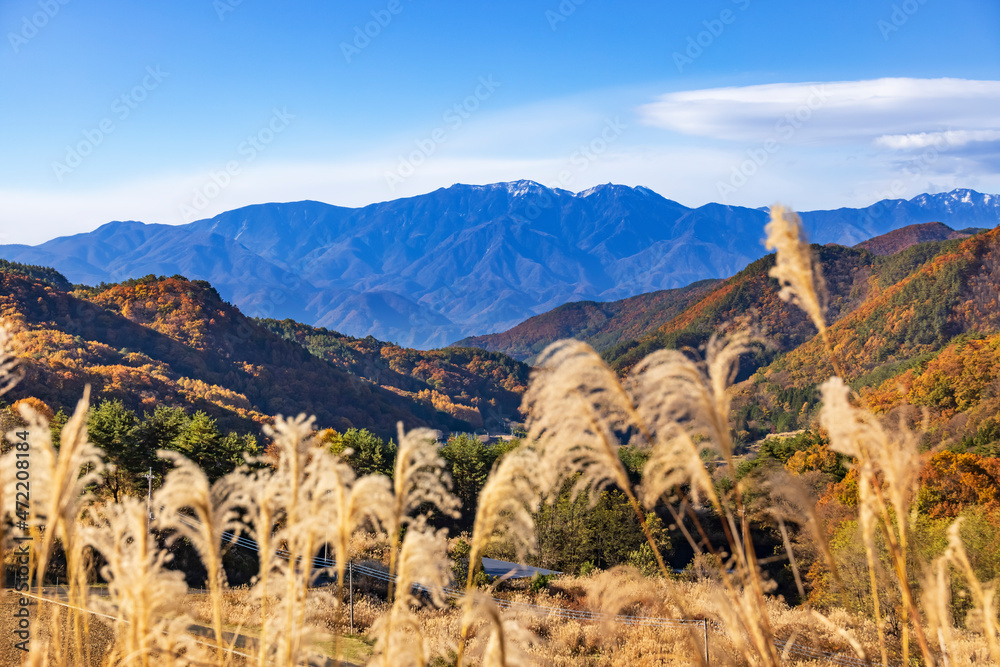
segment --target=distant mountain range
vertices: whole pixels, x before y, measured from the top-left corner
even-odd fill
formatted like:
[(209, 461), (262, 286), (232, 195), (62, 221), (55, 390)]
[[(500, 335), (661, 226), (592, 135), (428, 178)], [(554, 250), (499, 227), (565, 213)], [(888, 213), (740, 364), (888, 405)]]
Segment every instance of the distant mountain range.
[[(681, 289), (661, 290), (618, 301), (570, 303), (533, 318), (503, 334), (466, 340), (498, 352), (464, 347), (422, 352), (286, 320), (250, 319), (222, 300), (210, 284), (178, 277), (129, 280), (119, 284), (76, 289), (54, 269), (0, 261), (0, 318), (12, 326), (26, 377), (5, 400), (36, 397), (55, 409), (72, 407), (86, 383), (93, 386), (96, 398), (117, 398), (138, 412), (164, 405), (207, 411), (224, 431), (255, 432), (275, 414), (315, 413), (320, 426), (368, 428), (385, 437), (392, 436), (397, 419), (412, 427), (426, 424), (449, 431), (505, 428), (518, 417), (517, 406), (528, 382), (529, 367), (501, 352), (531, 359), (549, 341), (568, 336), (590, 341), (615, 371), (625, 374), (650, 352), (669, 347), (696, 353), (712, 335), (748, 323), (762, 332), (769, 343), (742, 357), (733, 404), (736, 443), (746, 446), (769, 434), (814, 426), (819, 407), (818, 385), (833, 372), (827, 352), (806, 314), (778, 297), (779, 285), (768, 274), (776, 259), (772, 253), (754, 261), (729, 279), (702, 281)], [(968, 235), (943, 225), (912, 225), (852, 247), (828, 243), (815, 250), (824, 277), (830, 336), (845, 379), (872, 409), (920, 421), (924, 406), (930, 411), (925, 443), (994, 456), (1000, 454), (1000, 398), (995, 385), (1000, 373), (1000, 228)]]
[[(653, 291), (682, 287), (703, 279), (729, 277), (765, 253), (762, 241), (767, 210), (711, 204), (691, 209), (645, 188), (606, 184), (576, 194), (526, 181), (479, 186), (457, 185), (420, 196), (351, 209), (311, 201), (250, 206), (182, 226), (121, 222), (109, 222), (93, 232), (55, 239), (36, 246), (0, 245), (0, 258), (54, 267), (74, 283), (97, 284), (154, 274), (178, 274), (211, 282), (223, 297), (251, 316), (288, 318), (358, 337), (370, 335), (418, 348), (442, 346), (461, 338), (505, 330), (564, 303), (586, 300), (614, 301)], [(943, 222), (957, 229), (1000, 225), (1000, 197), (966, 190), (882, 202), (866, 208), (808, 212), (801, 215), (813, 242), (851, 245), (912, 223)]]

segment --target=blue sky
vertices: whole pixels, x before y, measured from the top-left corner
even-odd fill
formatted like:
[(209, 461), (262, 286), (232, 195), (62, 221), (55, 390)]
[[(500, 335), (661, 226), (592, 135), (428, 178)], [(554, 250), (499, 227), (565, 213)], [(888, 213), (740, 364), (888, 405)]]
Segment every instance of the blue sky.
[(5, 0), (0, 5), (0, 76), (3, 159), (0, 163), (0, 243), (35, 243), (118, 219), (179, 224), (251, 203), (312, 199), (353, 206), (426, 192), (456, 182), (479, 183), (526, 178), (576, 191), (604, 182), (644, 185), (691, 207), (713, 201), (759, 207), (780, 200), (802, 209), (866, 205), (880, 199), (965, 187), (1000, 193), (1000, 4), (993, 0), (840, 0), (833, 2), (738, 0), (636, 2), (589, 0), (437, 2), (426, 0), (354, 0), (276, 3), (259, 0), (177, 0), (167, 3), (65, 0)]

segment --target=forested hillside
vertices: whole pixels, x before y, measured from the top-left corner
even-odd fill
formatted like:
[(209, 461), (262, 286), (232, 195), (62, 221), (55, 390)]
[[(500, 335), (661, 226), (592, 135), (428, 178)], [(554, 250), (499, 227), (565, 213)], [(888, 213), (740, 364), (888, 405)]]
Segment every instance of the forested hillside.
[[(816, 334), (814, 327), (800, 310), (779, 298), (777, 282), (768, 276), (768, 272), (774, 264), (774, 254), (754, 262), (738, 274), (718, 285), (702, 299), (651, 333), (637, 340), (624, 341), (604, 352), (604, 356), (614, 368), (624, 372), (652, 351), (665, 348), (698, 347), (723, 327), (741, 322), (757, 325), (771, 345), (748, 363), (754, 368), (765, 365), (778, 354), (794, 349)], [(827, 300), (829, 319), (834, 321), (860, 305), (868, 294), (873, 256), (866, 251), (832, 245), (815, 248), (824, 273), (828, 295)]]
[[(871, 266), (875, 274), (868, 300), (832, 325), (830, 332), (836, 354), (850, 384), (878, 412), (911, 405), (910, 419), (917, 419), (926, 407), (930, 420), (929, 443), (947, 443), (962, 450), (969, 446), (985, 445), (991, 427), (999, 413), (995, 335), (1000, 331), (1000, 228), (962, 240), (916, 245), (895, 256), (877, 259)], [(833, 372), (820, 342), (815, 337), (759, 372), (746, 392), (747, 429), (752, 435), (762, 423), (784, 430), (806, 425), (816, 407), (816, 386)]]
[(575, 338), (586, 342), (599, 351), (612, 347), (622, 340), (631, 340), (645, 335), (675, 317), (710, 291), (720, 281), (714, 280), (703, 280), (682, 288), (658, 291), (611, 302), (578, 301), (565, 304), (543, 314), (531, 318), (511, 329), (501, 333), (466, 338), (453, 345), (476, 347), (500, 352), (518, 359), (531, 363), (548, 344), (564, 338)]
[(312, 355), (307, 349), (268, 330), (221, 299), (207, 282), (153, 276), (124, 283), (65, 291), (65, 279), (54, 272), (41, 274), (37, 267), (15, 267), (17, 272), (0, 267), (0, 316), (14, 327), (17, 352), (24, 360), (25, 379), (8, 398), (14, 400), (33, 395), (54, 409), (71, 409), (89, 382), (97, 398), (116, 398), (138, 413), (165, 404), (205, 411), (225, 429), (255, 433), (276, 414), (315, 413), (319, 426), (339, 429), (366, 428), (387, 438), (394, 434), (396, 421), (402, 420), (409, 427), (428, 425), (448, 430), (470, 430), (474, 425), (434, 407), (433, 400), (419, 400), (384, 389)]
[[(953, 442), (955, 448), (987, 451), (1000, 423), (996, 332), (1000, 331), (1000, 273), (997, 269), (997, 229), (985, 233), (972, 228), (956, 232), (941, 224), (907, 226), (853, 248), (836, 245), (812, 246), (823, 276), (826, 315), (837, 356), (853, 387), (882, 412), (908, 405), (930, 410), (929, 443)], [(766, 435), (811, 427), (819, 410), (818, 384), (834, 372), (812, 324), (802, 311), (779, 298), (777, 281), (768, 275), (776, 260), (769, 254), (730, 278), (611, 303), (575, 302), (533, 318), (507, 332), (463, 341), (501, 347), (516, 354), (535, 355), (544, 344), (561, 337), (581, 338), (597, 348), (616, 372), (626, 373), (645, 356), (659, 349), (699, 349), (716, 332), (746, 324), (757, 328), (766, 343), (742, 358), (737, 380), (743, 382), (734, 404), (737, 440), (748, 445)], [(647, 333), (631, 339), (626, 333), (645, 328)]]
[(261, 325), (287, 339), (302, 345), (316, 356), (386, 389), (433, 407), (472, 424), (475, 428), (506, 429), (506, 421), (517, 418), (522, 395), (527, 385), (530, 370), (527, 365), (503, 354), (470, 347), (455, 347), (429, 351), (414, 350), (377, 340), (373, 337), (355, 338), (322, 328), (316, 328), (289, 320), (258, 320)]
[(971, 228), (957, 231), (941, 222), (930, 222), (928, 223), (911, 225), (873, 238), (858, 244), (854, 247), (865, 249), (877, 255), (893, 255), (913, 245), (934, 241), (939, 241), (966, 238), (985, 229)]

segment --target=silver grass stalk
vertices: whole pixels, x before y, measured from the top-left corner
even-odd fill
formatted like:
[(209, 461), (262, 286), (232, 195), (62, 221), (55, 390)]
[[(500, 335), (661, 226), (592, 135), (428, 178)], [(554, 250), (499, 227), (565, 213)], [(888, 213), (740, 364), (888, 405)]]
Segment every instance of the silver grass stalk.
[[(850, 401), (850, 390), (840, 377), (833, 376), (820, 387), (823, 404), (819, 420), (830, 436), (830, 449), (855, 458), (859, 469), (859, 502), (869, 506), (873, 516), (877, 516), (887, 540), (896, 581), (903, 598), (903, 605), (910, 623), (904, 624), (902, 634), (904, 659), (908, 658), (908, 634), (911, 625), (925, 661), (932, 665), (934, 661), (923, 627), (920, 610), (916, 604), (908, 571), (907, 556), (909, 509), (920, 468), (918, 452), (919, 436), (900, 420), (898, 428), (889, 432), (870, 411), (855, 408)], [(874, 540), (865, 549), (873, 552)], [(873, 562), (874, 554), (868, 559)]]
[(812, 250), (805, 237), (799, 216), (793, 211), (775, 203), (770, 210), (770, 221), (765, 228), (766, 237), (765, 246), (768, 250), (776, 250), (776, 264), (768, 273), (781, 284), (780, 298), (801, 308), (810, 318), (818, 330), (836, 375), (843, 376), (831, 343), (826, 322), (825, 309), (820, 297), (826, 293), (825, 283), (818, 263), (814, 261)]
[(295, 418), (277, 417), (273, 426), (265, 425), (265, 434), (273, 438), (278, 451), (275, 473), (280, 491), (278, 501), (284, 512), (284, 527), (275, 537), (276, 543), (284, 543), (289, 555), (288, 562), (279, 564), (278, 573), (285, 579), (285, 593), (281, 601), (281, 625), (275, 630), (279, 644), (275, 648), (275, 660), (281, 664), (297, 664), (302, 648), (302, 632), (298, 619), (304, 615), (305, 593), (312, 564), (314, 530), (303, 530), (302, 526), (315, 519), (300, 505), (303, 494), (308, 495), (310, 490), (302, 491), (306, 481), (306, 466), (317, 448), (313, 430), (314, 419), (301, 414)]
[(88, 441), (86, 424), (89, 407), (90, 389), (88, 385), (72, 416), (62, 430), (59, 450), (52, 445), (50, 427), (44, 418), (27, 405), (20, 406), (21, 415), (27, 424), (29, 446), (32, 456), (32, 492), (33, 526), (46, 525), (38, 553), (38, 587), (42, 586), (42, 578), (56, 538), (60, 538), (67, 548), (75, 537), (76, 523), (83, 510), (93, 497), (87, 490), (88, 486), (99, 482), (104, 468), (103, 451)]
[[(652, 435), (652, 452), (643, 473), (643, 497), (648, 507), (653, 507), (662, 496), (683, 483), (689, 484), (693, 501), (698, 504), (701, 495), (705, 495), (719, 514), (736, 563), (733, 569), (737, 582), (724, 566), (720, 574), (735, 608), (761, 657), (770, 663), (779, 662), (771, 639), (772, 633), (766, 614), (750, 613), (740, 605), (751, 598), (760, 610), (765, 606), (766, 586), (757, 563), (743, 504), (743, 482), (738, 482), (733, 494), (740, 522), (739, 529), (731, 508), (723, 506), (700, 454), (706, 449), (720, 455), (727, 468), (732, 472), (734, 449), (729, 422), (732, 386), (738, 372), (740, 359), (759, 339), (749, 331), (739, 330), (724, 339), (714, 335), (705, 345), (704, 359), (698, 362), (686, 354), (675, 350), (664, 350), (653, 353), (638, 364), (629, 377), (630, 393), (636, 397), (638, 415)], [(752, 593), (750, 598), (743, 596), (738, 589), (746, 585)]]
[(543, 463), (537, 452), (527, 447), (521, 447), (507, 454), (495, 466), (480, 492), (470, 548), (467, 585), (469, 589), (483, 552), (491, 539), (500, 532), (512, 539), (517, 557), (521, 559), (536, 547), (533, 514), (539, 506), (542, 489), (539, 483), (539, 470)]
[[(67, 556), (71, 604), (81, 608), (86, 606), (86, 589), (78, 587), (86, 578), (80, 575), (84, 565), (81, 561), (82, 551), (76, 546), (78, 519), (93, 497), (86, 488), (100, 481), (104, 468), (103, 451), (88, 441), (86, 426), (90, 392), (88, 385), (72, 416), (63, 428), (59, 450), (52, 445), (49, 423), (29, 406), (22, 405), (19, 412), (26, 423), (31, 465), (31, 496), (28, 521), (34, 541), (35, 575), (38, 594), (42, 594), (43, 580), (57, 539), (61, 541)], [(78, 611), (73, 614), (74, 658), (81, 661), (84, 652), (83, 617)], [(14, 471), (16, 465), (16, 449), (4, 456), (1, 468)]]
[(643, 493), (647, 506), (651, 506), (679, 483), (690, 483), (693, 500), (697, 503), (703, 493), (718, 511), (721, 507), (714, 484), (700, 457), (701, 451), (708, 450), (719, 455), (732, 471), (734, 453), (729, 420), (732, 385), (738, 371), (741, 356), (749, 351), (758, 338), (747, 331), (738, 331), (724, 339), (713, 335), (706, 345), (704, 361), (699, 362), (678, 350), (660, 350), (646, 357), (634, 369), (629, 378), (630, 393), (637, 397), (637, 412), (653, 434), (652, 451), (643, 476)]
[(779, 521), (791, 521), (802, 525), (810, 535), (815, 546), (819, 551), (834, 580), (836, 590), (843, 596), (844, 588), (838, 568), (825, 533), (826, 527), (817, 512), (814, 495), (806, 486), (800, 477), (783, 470), (767, 479), (766, 485), (773, 500), (768, 512)]
[[(305, 598), (314, 570), (314, 556), (324, 542), (331, 542), (336, 552), (337, 594), (335, 598), (338, 616), (342, 614), (343, 581), (350, 552), (350, 539), (356, 530), (369, 525), (379, 532), (390, 522), (394, 504), (389, 482), (384, 476), (372, 475), (357, 479), (349, 465), (329, 452), (315, 436), (312, 419), (302, 415), (293, 419), (277, 418), (273, 427), (266, 430), (274, 439), (279, 455), (273, 475), (278, 491), (274, 499), (281, 508), (283, 525), (272, 537), (275, 544), (283, 543), (289, 554), (288, 563), (279, 564), (278, 571), (285, 577), (285, 593), (281, 605), (281, 625), (275, 630), (279, 641), (273, 661), (283, 664), (297, 664), (308, 654)], [(266, 572), (261, 571), (260, 583), (266, 581)], [(339, 632), (336, 636), (338, 656), (340, 636)]]
[(637, 365), (630, 378), (632, 391), (638, 398), (638, 411), (642, 418), (655, 429), (662, 425), (687, 424), (690, 432), (708, 440), (724, 459), (731, 458), (733, 450), (729, 420), (732, 385), (739, 370), (740, 357), (751, 350), (758, 338), (748, 331), (739, 330), (724, 338), (713, 335), (705, 346), (704, 361), (696, 361), (678, 350), (661, 350), (650, 355)]
[[(528, 414), (529, 437), (538, 442), (542, 452), (542, 464), (538, 467), (545, 488), (553, 488), (568, 476), (579, 475), (574, 493), (588, 492), (593, 498), (602, 489), (614, 483), (624, 492), (636, 514), (662, 575), (667, 579), (670, 575), (659, 548), (647, 525), (645, 512), (639, 503), (619, 454), (621, 444), (619, 434), (633, 433), (640, 446), (649, 447), (657, 438), (656, 429), (660, 428), (665, 442), (670, 440), (668, 430), (677, 424), (675, 410), (671, 408), (664, 412), (651, 409), (661, 399), (653, 392), (661, 390), (655, 364), (643, 366), (625, 386), (593, 349), (581, 341), (565, 340), (551, 344), (542, 354), (524, 399), (524, 409)], [(719, 352), (714, 368), (722, 368), (728, 356)], [(717, 426), (715, 430), (724, 433), (728, 442), (728, 423), (725, 427)], [(704, 383), (700, 372), (696, 367), (697, 384)], [(463, 628), (460, 653), (468, 630)], [(690, 369), (685, 368), (682, 377), (690, 377)], [(728, 406), (728, 397), (722, 396), (723, 402)], [(710, 416), (708, 422), (721, 421)], [(645, 370), (653, 371), (644, 378)], [(714, 397), (713, 389), (706, 393)], [(729, 417), (725, 412), (721, 422)]]
[[(117, 618), (115, 628), (116, 640), (109, 662), (132, 662), (144, 666), (163, 664), (171, 658), (164, 643), (169, 630), (179, 630), (171, 626), (178, 617), (188, 620), (178, 613), (178, 602), (184, 599), (187, 589), (182, 572), (166, 570), (166, 564), (170, 557), (167, 552), (159, 549), (146, 527), (147, 513), (145, 503), (136, 498), (124, 497), (120, 503), (109, 502), (89, 510), (90, 519), (82, 528), (85, 541), (104, 557), (105, 563), (100, 572), (108, 584), (109, 602), (97, 601), (98, 607)], [(179, 639), (175, 637), (168, 641), (175, 645)]]
[[(11, 335), (6, 325), (0, 322), (0, 396), (11, 390), (21, 380), (17, 359), (12, 352), (11, 343)], [(7, 537), (6, 532), (8, 509), (6, 498), (11, 497), (7, 490), (8, 485), (13, 488), (16, 483), (14, 460), (0, 460), (0, 563), (5, 562), (4, 555)], [(5, 578), (0, 577), (0, 591), (3, 587)], [(0, 443), (5, 437), (6, 433), (0, 433)]]
[(630, 613), (631, 608), (638, 604), (651, 605), (660, 601), (658, 592), (638, 569), (631, 566), (617, 566), (607, 570), (600, 572), (585, 584), (586, 590), (586, 606), (592, 610), (603, 614), (601, 637), (607, 642), (612, 641), (622, 627), (616, 620), (617, 615)]
[(721, 505), (711, 475), (706, 468), (701, 458), (701, 452), (711, 449), (710, 441), (706, 441), (696, 444), (688, 431), (678, 425), (672, 425), (660, 431), (643, 471), (643, 482), (640, 491), (643, 502), (648, 507), (654, 507), (659, 499), (674, 489), (688, 484), (693, 503), (698, 507), (703, 496), (708, 498), (712, 506), (721, 511)]
[(921, 601), (925, 614), (928, 636), (936, 640), (944, 667), (950, 667), (949, 648), (954, 642), (953, 622), (950, 611), (951, 599), (951, 580), (949, 559), (947, 553), (934, 560), (932, 564), (925, 567), (921, 580)]
[[(388, 520), (393, 501), (389, 480), (384, 475), (368, 475), (357, 479), (349, 464), (320, 447), (306, 466), (306, 483), (300, 488), (308, 493), (301, 503), (310, 508), (307, 516), (314, 517), (319, 522), (310, 526), (302, 525), (303, 538), (298, 541), (304, 545), (302, 554), (310, 553), (312, 543), (326, 539), (326, 533), (333, 527), (333, 544), (335, 551), (336, 591), (335, 600), (339, 622), (343, 620), (343, 593), (348, 561), (351, 557), (350, 545), (352, 535), (360, 528), (368, 526), (380, 532)], [(336, 650), (339, 657), (340, 633), (336, 637)]]
[(450, 580), (451, 565), (447, 555), (447, 547), (444, 529), (436, 533), (418, 528), (412, 528), (405, 534), (399, 554), (397, 586), (390, 611), (372, 628), (372, 634), (376, 636), (375, 659), (380, 659), (385, 667), (423, 666), (428, 664), (430, 658), (425, 637), (420, 622), (412, 609), (422, 603), (416, 592), (422, 592), (429, 597), (430, 604), (439, 607), (445, 604), (445, 588)]
[(537, 663), (524, 651), (524, 647), (541, 642), (539, 637), (512, 618), (505, 618), (492, 597), (477, 591), (472, 593), (471, 613), (476, 622), (485, 622), (488, 633), (488, 638), (478, 657), (483, 667), (526, 667)]
[[(850, 390), (839, 377), (832, 377), (821, 386), (823, 405), (819, 421), (830, 437), (830, 450), (853, 457), (859, 477), (859, 519), (865, 550), (876, 625), (878, 630), (880, 651), (883, 665), (887, 664), (888, 658), (884, 625), (878, 590), (875, 535), (880, 514), (877, 497), (874, 490), (880, 484), (876, 478), (876, 465), (887, 453), (888, 437), (875, 417), (869, 413), (855, 408), (850, 401)], [(907, 514), (897, 514), (899, 524), (902, 528)], [(892, 526), (886, 526), (887, 530), (892, 530)]]
[(269, 592), (268, 585), (271, 572), (277, 565), (276, 544), (274, 537), (275, 528), (281, 509), (277, 498), (279, 493), (278, 478), (269, 466), (248, 473), (244, 489), (244, 505), (250, 536), (258, 545), (259, 570), (253, 593), (260, 602), (260, 640), (258, 644), (258, 667), (266, 667), (269, 655), (268, 598)]
[[(157, 455), (175, 464), (154, 496), (154, 507), (158, 508), (156, 524), (160, 529), (173, 531), (172, 540), (182, 537), (188, 539), (199, 554), (207, 572), (208, 587), (211, 598), (217, 660), (220, 665), (225, 663), (222, 629), (222, 597), (225, 584), (222, 557), (224, 547), (229, 541), (224, 536), (225, 532), (239, 533), (243, 527), (238, 510), (241, 505), (242, 471), (235, 471), (210, 484), (204, 472), (196, 464), (177, 452), (160, 450)], [(185, 514), (182, 510), (190, 510), (193, 516)]]
[(715, 591), (711, 594), (715, 599), (715, 606), (729, 637), (740, 652), (746, 663), (753, 665), (760, 664), (776, 667), (782, 664), (776, 649), (770, 629), (770, 624), (760, 617), (767, 615), (767, 607), (750, 587), (741, 590)]
[(635, 413), (632, 397), (627, 394), (615, 374), (588, 344), (575, 340), (562, 340), (551, 344), (539, 355), (538, 366), (523, 399), (523, 409), (528, 415), (528, 439), (540, 443), (545, 461), (540, 470), (551, 474), (550, 486), (555, 486), (561, 479), (580, 475), (574, 493), (595, 494), (613, 483), (624, 489), (631, 489), (627, 472), (619, 457), (620, 444), (617, 435), (641, 423)]
[(997, 589), (997, 580), (985, 584), (978, 579), (966, 552), (960, 536), (961, 518), (954, 521), (948, 531), (948, 547), (944, 555), (964, 576), (976, 607), (977, 616), (982, 625), (982, 630), (985, 635), (991, 661), (995, 664), (1000, 664), (1000, 625), (997, 620), (999, 611), (996, 597)]
[(283, 545), (288, 554), (287, 562), (281, 562), (276, 572), (284, 578), (285, 590), (279, 604), (281, 623), (275, 630), (278, 641), (273, 662), (280, 664), (299, 664), (311, 654), (307, 642), (309, 629), (306, 624), (306, 600), (308, 587), (313, 575), (314, 555), (321, 542), (320, 532), (325, 533), (332, 522), (329, 508), (331, 488), (339, 489), (353, 480), (353, 474), (345, 465), (331, 468), (332, 456), (319, 444), (313, 429), (314, 419), (301, 414), (295, 418), (276, 417), (274, 425), (265, 427), (265, 432), (273, 437), (279, 453), (275, 474), (279, 477), (279, 500), (284, 512), (284, 525), (275, 535), (275, 541)]
[(874, 458), (870, 451), (873, 443), (883, 437), (882, 429), (872, 415), (856, 409), (850, 404), (850, 390), (839, 377), (832, 377), (820, 387), (823, 405), (820, 417), (821, 426), (826, 429), (830, 439), (830, 449), (854, 458), (859, 477), (859, 520), (869, 576), (869, 584), (883, 667), (888, 664), (887, 643), (878, 585), (877, 554), (875, 539), (878, 512), (877, 501), (873, 489), (878, 483), (875, 475)]
[(888, 667), (888, 656), (885, 631), (885, 619), (882, 614), (880, 597), (878, 587), (878, 567), (876, 559), (877, 550), (875, 539), (875, 535), (877, 528), (877, 514), (876, 501), (871, 485), (875, 483), (871, 464), (862, 463), (859, 468), (859, 521), (866, 554), (866, 561), (869, 574), (869, 586), (872, 598), (874, 617), (878, 633), (880, 654), (883, 667)]
[[(812, 610), (812, 616), (825, 627), (840, 636), (852, 649), (859, 658), (865, 661), (869, 660), (867, 654), (858, 640), (853, 635), (837, 625), (827, 617), (815, 610)], [(789, 647), (785, 647), (787, 652)], [(789, 641), (789, 645), (793, 642)]]
[(541, 494), (546, 487), (543, 481), (554, 477), (554, 471), (546, 468), (552, 465), (531, 448), (523, 446), (505, 455), (494, 467), (480, 492), (471, 540), (458, 652), (457, 665), (461, 666), (472, 621), (476, 617), (471, 607), (475, 598), (472, 596), (474, 576), (484, 551), (491, 538), (501, 532), (513, 540), (518, 559), (522, 558), (535, 547), (535, 535), (533, 513), (538, 509)]
[(703, 359), (699, 360), (680, 351), (666, 350), (655, 352), (638, 364), (629, 377), (631, 391), (637, 398), (637, 410), (654, 435), (652, 450), (643, 475), (643, 493), (647, 506), (651, 507), (679, 484), (688, 484), (693, 503), (698, 504), (702, 495), (706, 496), (721, 518), (733, 558), (732, 566), (724, 565), (720, 572), (729, 602), (728, 606), (750, 638), (758, 659), (773, 665), (779, 660), (773, 644), (773, 633), (765, 611), (767, 586), (757, 562), (743, 503), (743, 481), (738, 482), (731, 496), (735, 502), (738, 522), (730, 506), (724, 506), (701, 456), (707, 450), (721, 457), (727, 469), (733, 471), (735, 453), (730, 420), (733, 385), (738, 374), (741, 357), (763, 342), (752, 330), (738, 329), (724, 338), (714, 334), (705, 345)]
[[(461, 503), (451, 491), (451, 477), (445, 470), (446, 463), (440, 455), (439, 433), (430, 429), (420, 428), (405, 432), (402, 422), (397, 422), (397, 429), (399, 441), (392, 482), (393, 506), (386, 525), (390, 546), (390, 575), (395, 575), (400, 535), (403, 528), (418, 517), (413, 515), (419, 508), (425, 508), (424, 515), (433, 507), (446, 516), (457, 517)], [(393, 584), (390, 580), (389, 597), (393, 595)]]
[[(863, 464), (868, 464), (883, 477), (885, 491), (897, 518), (896, 525), (901, 548), (905, 552), (907, 540), (907, 519), (914, 489), (917, 485), (920, 468), (919, 449), (920, 435), (901, 421), (893, 430), (887, 430), (871, 412), (852, 407), (850, 400), (850, 390), (839, 377), (832, 377), (820, 387), (823, 403), (820, 420), (830, 436), (832, 450), (854, 457)], [(881, 498), (882, 492), (880, 485), (872, 484), (877, 499)]]
[(801, 220), (795, 212), (779, 204), (774, 204), (770, 209), (770, 221), (765, 227), (766, 240), (765, 244), (766, 250), (777, 250), (776, 264), (769, 272), (770, 276), (778, 280), (781, 286), (779, 297), (783, 300), (798, 306), (808, 315), (820, 332), (826, 332), (825, 314), (819, 295), (823, 284), (822, 277), (817, 264), (814, 260), (812, 250), (803, 232)]
[(543, 460), (538, 473), (545, 476), (544, 485), (550, 488), (573, 475), (579, 476), (574, 489), (575, 494), (586, 492), (594, 499), (601, 490), (612, 484), (617, 485), (627, 496), (664, 577), (670, 576), (658, 546), (647, 525), (645, 514), (637, 499), (619, 454), (620, 445), (618, 434), (636, 428), (643, 443), (652, 441), (645, 424), (635, 408), (633, 398), (622, 385), (615, 374), (588, 344), (574, 340), (562, 340), (551, 344), (542, 353), (523, 401), (524, 411), (528, 413), (528, 438), (539, 443)]

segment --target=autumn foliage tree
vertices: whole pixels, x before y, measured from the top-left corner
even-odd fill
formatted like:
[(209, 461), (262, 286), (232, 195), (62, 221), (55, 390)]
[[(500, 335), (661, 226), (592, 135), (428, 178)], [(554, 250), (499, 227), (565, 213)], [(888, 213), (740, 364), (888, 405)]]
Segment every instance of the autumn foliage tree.
[(975, 454), (943, 451), (930, 456), (925, 463), (920, 476), (920, 488), (917, 505), (920, 511), (934, 517), (954, 517), (970, 506), (981, 505), (995, 512), (1000, 511), (1000, 459), (983, 457)]

